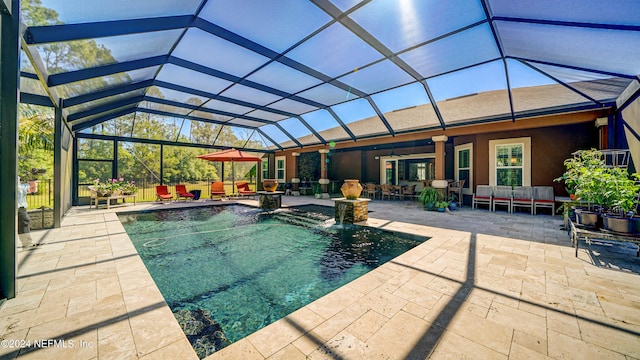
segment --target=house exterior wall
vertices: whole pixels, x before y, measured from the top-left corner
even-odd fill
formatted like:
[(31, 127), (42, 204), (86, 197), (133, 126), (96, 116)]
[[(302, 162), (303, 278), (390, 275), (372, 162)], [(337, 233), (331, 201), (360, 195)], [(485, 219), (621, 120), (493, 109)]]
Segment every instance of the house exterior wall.
[(474, 170), (474, 182), (475, 186), (489, 184), (489, 141), (493, 140), (523, 137), (531, 137), (531, 186), (547, 185), (554, 186), (556, 195), (567, 196), (566, 192), (562, 184), (552, 182), (556, 178), (561, 176), (564, 171), (564, 160), (570, 156), (575, 151), (579, 149), (586, 149), (598, 146), (598, 131), (593, 122), (542, 128), (487, 133), (458, 137), (454, 139), (454, 144), (458, 145), (470, 142), (474, 144), (473, 160)]
[[(487, 123), (449, 128), (445, 131), (435, 130), (398, 135), (394, 137), (385, 137), (338, 143), (331, 150), (329, 169), (329, 180), (359, 179), (363, 182), (380, 182), (380, 160), (375, 157), (387, 156), (392, 152), (397, 155), (436, 152), (433, 143), (417, 146), (400, 146), (391, 144), (418, 142), (425, 143), (435, 135), (446, 135), (450, 138), (445, 145), (445, 178), (454, 179), (454, 146), (470, 142), (474, 144), (473, 159), (473, 185), (489, 184), (489, 140), (523, 137), (530, 137), (532, 162), (531, 173), (531, 185), (553, 185), (557, 195), (566, 195), (563, 185), (552, 181), (564, 172), (563, 160), (579, 149), (597, 148), (599, 140), (598, 131), (594, 124), (596, 118), (608, 116), (607, 110), (557, 115), (503, 122)], [(317, 145), (301, 149), (282, 151), (275, 155), (287, 155), (287, 178), (293, 173), (292, 152), (307, 152), (329, 147)]]

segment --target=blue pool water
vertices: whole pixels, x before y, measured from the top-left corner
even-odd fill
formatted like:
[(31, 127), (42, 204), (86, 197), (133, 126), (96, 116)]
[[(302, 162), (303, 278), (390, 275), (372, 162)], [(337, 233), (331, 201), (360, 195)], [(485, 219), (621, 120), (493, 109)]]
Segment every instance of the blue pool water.
[(355, 225), (336, 225), (331, 218), (332, 208), (318, 207), (309, 211), (298, 209), (282, 209), (269, 213), (239, 205), (229, 205), (120, 215), (120, 219), (166, 301), (173, 311), (202, 309), (209, 310), (212, 318), (219, 323), (228, 340), (236, 341), (277, 320), (349, 282), (421, 243), (428, 238), (400, 234)]

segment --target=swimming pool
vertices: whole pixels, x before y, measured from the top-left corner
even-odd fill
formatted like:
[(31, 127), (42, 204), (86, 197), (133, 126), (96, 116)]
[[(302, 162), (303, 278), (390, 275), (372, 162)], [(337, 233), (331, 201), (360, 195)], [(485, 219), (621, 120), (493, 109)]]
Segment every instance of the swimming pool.
[(317, 207), (310, 209), (280, 209), (271, 213), (240, 205), (230, 205), (126, 214), (120, 215), (120, 219), (151, 275), (172, 311), (204, 309), (210, 311), (211, 316), (221, 327), (228, 340), (234, 342), (279, 319), (362, 275), (427, 240), (427, 238), (401, 234), (361, 226), (347, 225), (336, 225), (332, 219), (333, 208)]

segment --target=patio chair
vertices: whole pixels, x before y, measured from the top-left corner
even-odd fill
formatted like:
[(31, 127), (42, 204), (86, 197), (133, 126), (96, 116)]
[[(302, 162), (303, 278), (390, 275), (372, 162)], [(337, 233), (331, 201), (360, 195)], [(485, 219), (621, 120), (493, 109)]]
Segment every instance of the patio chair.
[(226, 192), (224, 189), (224, 183), (222, 182), (212, 182), (211, 187), (211, 192), (210, 196), (212, 200), (214, 196), (225, 197), (226, 197)]
[(169, 200), (169, 203), (171, 203), (171, 199), (174, 198), (172, 194), (168, 192), (168, 187), (165, 185), (159, 185), (157, 186), (156, 187), (156, 201), (160, 201)]
[(529, 208), (532, 216), (534, 212), (533, 199), (533, 188), (529, 186), (515, 186), (513, 192), (513, 197), (511, 205), (512, 208), (511, 211), (513, 214), (515, 208), (518, 207)]
[(237, 183), (236, 184), (237, 190), (239, 195), (243, 197), (246, 196), (251, 196), (255, 198), (257, 194), (255, 191), (251, 190), (248, 183), (246, 182), (239, 182)]
[(493, 187), (486, 185), (478, 185), (476, 188), (476, 193), (473, 194), (472, 203), (472, 208), (476, 208), (480, 204), (484, 205), (488, 205), (489, 209), (491, 209), (492, 200), (493, 192)]
[(400, 199), (402, 198), (403, 186), (399, 185), (391, 185), (392, 189), (392, 194), (394, 197), (394, 199)]
[(402, 187), (402, 199), (404, 200), (405, 198), (412, 199), (417, 199), (417, 195), (415, 190), (416, 186), (415, 184), (411, 184), (413, 185), (409, 185)]
[(555, 214), (555, 199), (553, 187), (549, 186), (535, 186), (533, 189), (533, 200), (534, 214), (537, 214), (537, 207), (547, 208), (551, 208), (551, 215), (554, 216)]
[(369, 198), (375, 199), (378, 189), (376, 184), (370, 183), (366, 183), (363, 192), (363, 194)]
[(503, 205), (507, 206), (507, 210), (510, 214), (513, 194), (512, 186), (495, 186), (493, 190), (492, 207), (492, 211), (496, 211), (495, 210), (496, 205)]
[(392, 194), (393, 196), (393, 190), (392, 185), (388, 184), (382, 184), (381, 186), (380, 184), (381, 194), (381, 199), (384, 200), (385, 194), (390, 201)]
[(175, 184), (176, 196), (176, 201), (180, 199), (181, 198), (185, 199), (185, 202), (188, 199), (192, 201), (193, 201), (194, 195), (186, 190), (186, 185), (182, 184), (177, 184), (176, 186)]
[(448, 191), (449, 195), (455, 194), (456, 196), (456, 200), (461, 208), (463, 200), (462, 195), (462, 191), (466, 180), (462, 180), (451, 182), (448, 186)]

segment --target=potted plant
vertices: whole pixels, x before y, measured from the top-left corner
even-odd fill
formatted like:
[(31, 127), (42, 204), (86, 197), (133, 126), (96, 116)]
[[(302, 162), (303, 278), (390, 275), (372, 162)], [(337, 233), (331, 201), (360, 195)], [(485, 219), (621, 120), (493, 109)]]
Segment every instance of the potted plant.
[(128, 181), (130, 182), (125, 182), (121, 185), (123, 194), (125, 195), (129, 195), (134, 194), (136, 193), (138, 189), (136, 185), (135, 186), (135, 181)]
[(449, 199), (449, 210), (453, 211), (457, 209), (457, 200), (455, 195), (454, 194), (450, 194)]
[(443, 200), (436, 203), (435, 206), (437, 210), (437, 211), (441, 212), (445, 212), (449, 205), (449, 203), (448, 202)]
[(438, 200), (438, 195), (437, 191), (433, 188), (431, 187), (427, 187), (422, 190), (418, 198), (418, 200), (423, 206), (425, 210), (432, 210), (435, 208), (435, 204)]
[(607, 212), (603, 217), (603, 228), (610, 231), (627, 234), (631, 233), (633, 234), (640, 233), (640, 217), (634, 216), (637, 210), (640, 193), (640, 177), (637, 173), (630, 176), (627, 170), (623, 168), (612, 167), (607, 169), (601, 176), (604, 183), (604, 204)]
[(575, 152), (573, 157), (564, 161), (566, 172), (561, 176), (553, 181), (564, 181), (567, 192), (575, 194), (575, 200), (580, 203), (586, 203), (587, 206), (583, 208), (577, 207), (574, 210), (578, 224), (588, 227), (598, 228), (602, 224), (601, 209), (604, 199), (603, 183), (601, 177), (606, 165), (600, 152), (594, 149)]

